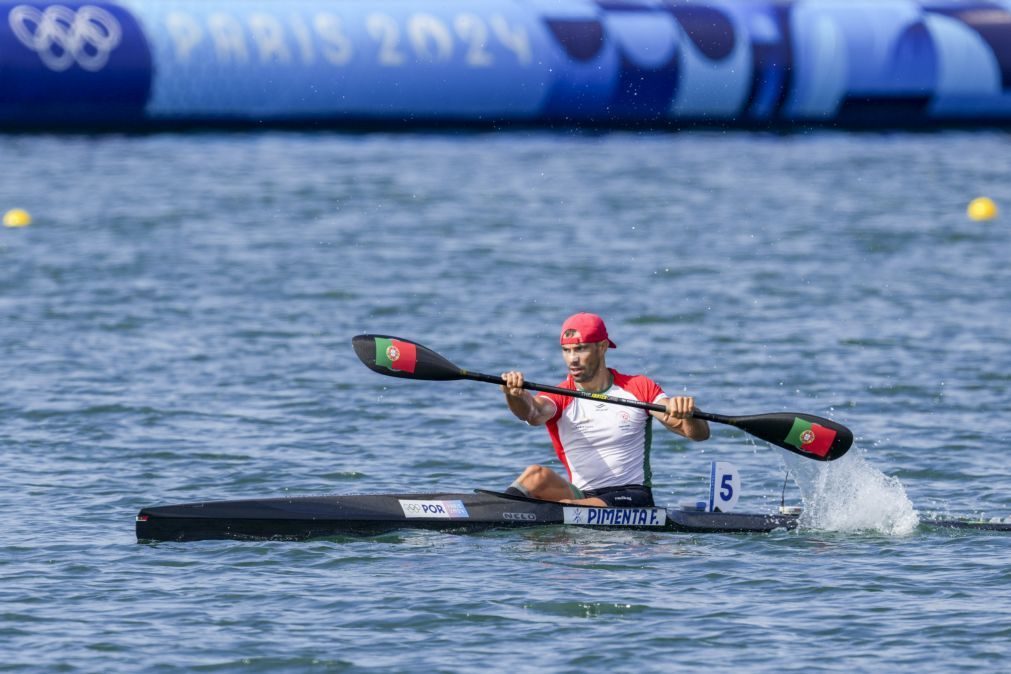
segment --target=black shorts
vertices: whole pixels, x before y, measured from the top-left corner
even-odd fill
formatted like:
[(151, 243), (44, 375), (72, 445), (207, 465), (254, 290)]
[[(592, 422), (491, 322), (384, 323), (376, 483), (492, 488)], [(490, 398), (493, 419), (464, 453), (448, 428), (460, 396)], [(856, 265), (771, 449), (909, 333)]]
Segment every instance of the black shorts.
[(594, 497), (601, 499), (610, 507), (653, 507), (654, 503), (651, 488), (640, 485), (624, 485), (626, 486), (609, 487), (593, 490), (581, 490), (582, 498)]

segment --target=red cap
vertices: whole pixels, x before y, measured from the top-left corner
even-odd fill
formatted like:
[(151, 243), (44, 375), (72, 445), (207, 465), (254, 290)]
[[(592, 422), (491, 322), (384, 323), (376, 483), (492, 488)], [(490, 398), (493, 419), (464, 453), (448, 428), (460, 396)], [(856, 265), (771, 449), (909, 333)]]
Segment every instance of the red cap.
[[(562, 325), (560, 343), (564, 345), (586, 343), (594, 343), (607, 340), (610, 348), (617, 348), (615, 343), (609, 339), (606, 327), (603, 320), (599, 316), (589, 313), (578, 313), (568, 318)], [(576, 336), (565, 337), (565, 333), (571, 329), (577, 332)]]

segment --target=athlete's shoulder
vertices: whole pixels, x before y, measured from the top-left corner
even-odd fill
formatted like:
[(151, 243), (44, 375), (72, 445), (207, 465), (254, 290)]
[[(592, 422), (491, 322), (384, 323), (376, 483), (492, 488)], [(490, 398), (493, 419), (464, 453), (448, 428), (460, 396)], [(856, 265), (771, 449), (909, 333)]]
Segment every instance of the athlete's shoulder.
[(624, 388), (628, 385), (656, 384), (649, 376), (641, 374), (630, 374), (618, 372), (617, 370), (612, 369), (611, 372), (612, 372), (614, 384)]
[(627, 374), (612, 370), (613, 380), (615, 385), (632, 394), (640, 401), (649, 402), (653, 402), (659, 397), (664, 396), (662, 388), (648, 376), (641, 374)]

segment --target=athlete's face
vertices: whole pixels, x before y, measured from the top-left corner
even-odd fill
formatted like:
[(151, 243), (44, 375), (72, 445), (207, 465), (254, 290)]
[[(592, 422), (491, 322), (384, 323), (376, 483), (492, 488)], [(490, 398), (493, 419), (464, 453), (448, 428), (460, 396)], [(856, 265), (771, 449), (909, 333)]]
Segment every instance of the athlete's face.
[(608, 345), (606, 341), (594, 343), (585, 343), (566, 345), (562, 346), (563, 358), (570, 373), (576, 383), (586, 383), (592, 381), (599, 372), (604, 362), (604, 358)]

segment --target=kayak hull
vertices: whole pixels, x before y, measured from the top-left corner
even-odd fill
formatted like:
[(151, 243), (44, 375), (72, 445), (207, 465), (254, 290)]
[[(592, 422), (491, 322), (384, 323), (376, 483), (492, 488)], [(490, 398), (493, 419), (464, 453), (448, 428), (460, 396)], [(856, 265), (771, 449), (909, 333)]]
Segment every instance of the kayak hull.
[(253, 540), (304, 540), (337, 536), (374, 535), (402, 529), (422, 529), (446, 531), (471, 531), (562, 525), (590, 528), (697, 533), (761, 533), (797, 527), (797, 516), (741, 513), (713, 513), (662, 508), (601, 508), (579, 507), (482, 491), (473, 494), (455, 493), (420, 493), (314, 496), (206, 502), (148, 507), (141, 510), (136, 519), (136, 538), (143, 541), (188, 541), (222, 539)]

